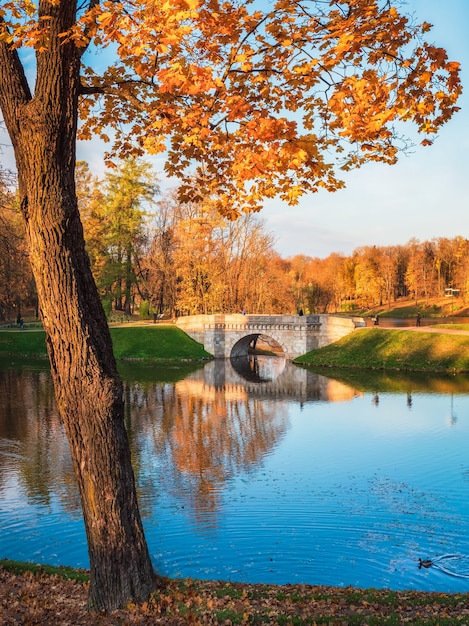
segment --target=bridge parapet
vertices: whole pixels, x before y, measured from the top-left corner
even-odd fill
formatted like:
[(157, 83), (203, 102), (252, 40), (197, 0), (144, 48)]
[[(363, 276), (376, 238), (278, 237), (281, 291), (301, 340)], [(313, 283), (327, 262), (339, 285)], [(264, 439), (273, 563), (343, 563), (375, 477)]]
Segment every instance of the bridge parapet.
[(195, 340), (200, 343), (216, 358), (225, 358), (247, 354), (248, 347), (253, 338), (264, 335), (272, 338), (281, 346), (287, 359), (293, 359), (312, 350), (329, 344), (354, 331), (357, 326), (366, 326), (363, 318), (351, 318), (329, 315), (287, 315), (216, 314), (181, 317), (177, 321), (177, 325)]

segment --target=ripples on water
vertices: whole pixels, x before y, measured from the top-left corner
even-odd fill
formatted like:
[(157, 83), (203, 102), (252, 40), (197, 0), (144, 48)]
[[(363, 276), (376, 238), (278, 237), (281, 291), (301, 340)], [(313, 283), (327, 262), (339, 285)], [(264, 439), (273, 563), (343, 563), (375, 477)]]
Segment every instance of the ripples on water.
[[(437, 393), (399, 383), (363, 390), (363, 386), (334, 381), (281, 362), (234, 371), (229, 364), (210, 364), (175, 383), (148, 382), (148, 369), (144, 381), (126, 383), (129, 431), (139, 487), (142, 513), (151, 555), (159, 572), (171, 576), (227, 579), (253, 582), (367, 586), (449, 591), (469, 591), (469, 579), (453, 577), (434, 568), (418, 570), (418, 559), (449, 553), (468, 553), (466, 534), (469, 518), (469, 461), (467, 455), (469, 423), (469, 399), (465, 382), (455, 392), (449, 379), (434, 384)], [(88, 563), (83, 525), (65, 436), (56, 412), (48, 371), (0, 370), (0, 557), (85, 567)]]

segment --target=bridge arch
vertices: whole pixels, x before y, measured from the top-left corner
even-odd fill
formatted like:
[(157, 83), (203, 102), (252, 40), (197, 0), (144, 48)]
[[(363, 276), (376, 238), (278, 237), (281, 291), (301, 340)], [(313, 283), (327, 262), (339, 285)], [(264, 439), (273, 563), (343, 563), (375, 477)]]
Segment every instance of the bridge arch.
[(284, 357), (278, 356), (248, 355), (247, 356), (235, 357), (231, 358), (230, 362), (233, 369), (241, 378), (248, 382), (263, 383), (271, 382), (280, 376), (285, 369), (287, 361)]
[(273, 337), (260, 333), (252, 333), (244, 336), (237, 340), (232, 347), (230, 353), (230, 358), (235, 358), (247, 356), (258, 350), (264, 350), (272, 353), (278, 356), (285, 356), (285, 349), (278, 340)]
[(177, 321), (177, 325), (190, 336), (204, 346), (206, 350), (216, 358), (230, 358), (234, 347), (241, 342), (236, 350), (244, 348), (247, 338), (263, 335), (272, 338), (282, 347), (286, 359), (291, 360), (314, 349), (327, 345), (354, 331), (358, 327), (366, 325), (363, 318), (357, 318), (329, 315), (246, 315), (236, 314), (232, 315), (217, 314), (181, 317)]

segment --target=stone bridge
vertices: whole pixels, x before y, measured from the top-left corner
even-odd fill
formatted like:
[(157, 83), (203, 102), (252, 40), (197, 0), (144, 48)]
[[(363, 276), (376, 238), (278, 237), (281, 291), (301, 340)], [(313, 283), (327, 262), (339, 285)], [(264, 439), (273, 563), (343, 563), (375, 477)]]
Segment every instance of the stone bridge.
[(310, 351), (327, 345), (354, 331), (358, 327), (366, 326), (363, 318), (332, 315), (270, 315), (216, 314), (181, 317), (177, 321), (177, 326), (198, 342), (215, 358), (227, 358), (247, 355), (249, 347), (259, 340), (271, 346), (272, 339), (287, 359), (291, 360)]

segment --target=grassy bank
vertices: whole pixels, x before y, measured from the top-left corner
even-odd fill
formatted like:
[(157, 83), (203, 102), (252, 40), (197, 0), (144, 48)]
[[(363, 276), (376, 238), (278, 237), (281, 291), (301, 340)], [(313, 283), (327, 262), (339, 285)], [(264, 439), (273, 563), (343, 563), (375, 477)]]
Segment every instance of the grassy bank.
[[(469, 335), (447, 334), (433, 332), (369, 328), (359, 330), (335, 343), (295, 359), (296, 363), (318, 367), (393, 370), (423, 372), (469, 372)], [(194, 361), (211, 358), (204, 348), (175, 326), (150, 325), (146, 326), (124, 326), (111, 328), (114, 353), (117, 360), (166, 361)], [(0, 332), (0, 357), (9, 355), (46, 358), (45, 332), (41, 330), (9, 330)], [(457, 330), (458, 325), (450, 325), (451, 330)], [(460, 330), (469, 330), (466, 324)]]
[(469, 372), (469, 335), (446, 334), (371, 328), (360, 330), (343, 338), (335, 343), (297, 358), (294, 362), (319, 367), (354, 368), (439, 372)]
[[(110, 329), (115, 357), (119, 360), (131, 359), (148, 360), (192, 360), (207, 359), (211, 357), (204, 349), (202, 345), (196, 342), (178, 328), (174, 326), (157, 325), (153, 326), (129, 327), (116, 327)], [(41, 330), (6, 330), (0, 332), (0, 355), (13, 355), (29, 357), (47, 357), (46, 351), (45, 332)]]
[(166, 580), (163, 588), (154, 593), (150, 600), (141, 607), (133, 605), (108, 615), (102, 613), (90, 615), (85, 609), (87, 587), (86, 574), (79, 570), (75, 576), (70, 568), (41, 567), (0, 560), (0, 615), (3, 624), (44, 624), (86, 626), (92, 623), (96, 626), (113, 626), (123, 624), (181, 626), (189, 624), (204, 626), (211, 625), (246, 625), (250, 624), (301, 625), (325, 624), (350, 626), (357, 625), (395, 625), (407, 623), (445, 626), (457, 624), (468, 624), (468, 594), (450, 594), (368, 589), (321, 587), (300, 584), (284, 586), (189, 580)]

